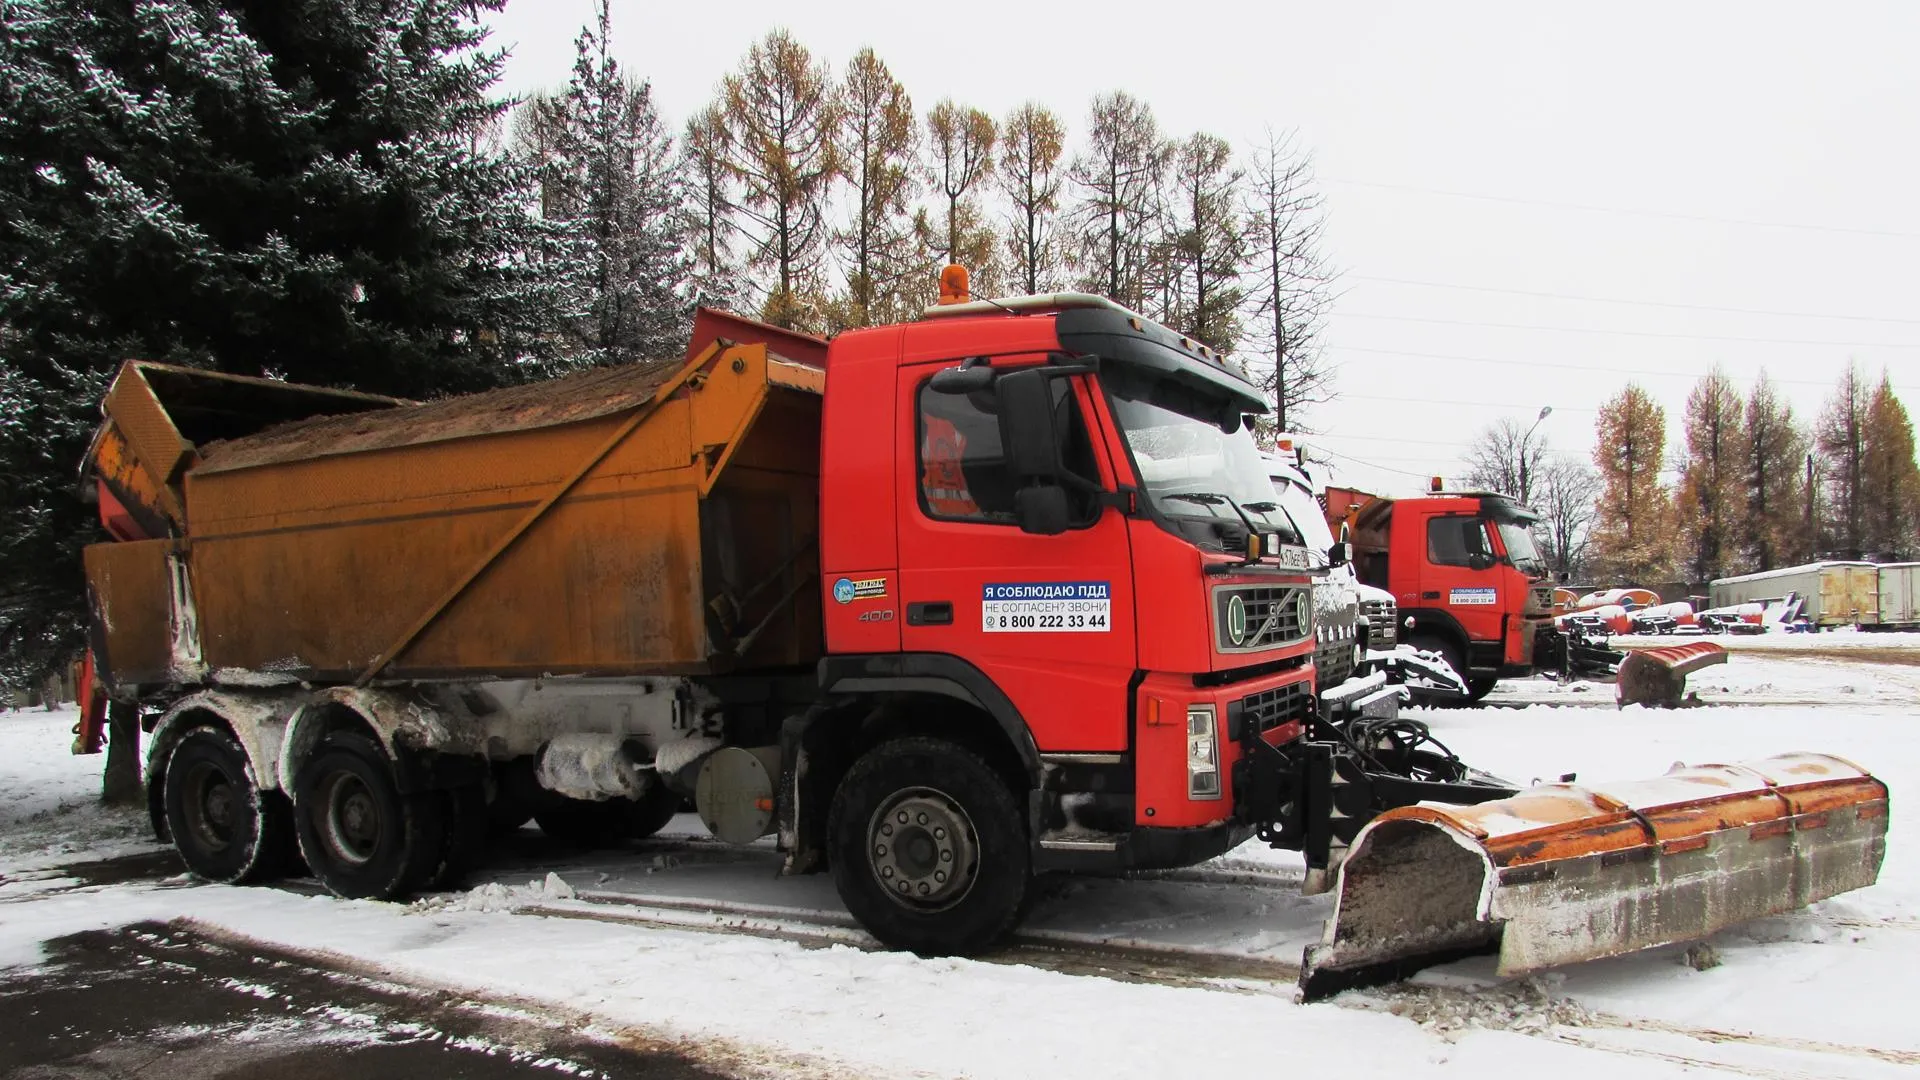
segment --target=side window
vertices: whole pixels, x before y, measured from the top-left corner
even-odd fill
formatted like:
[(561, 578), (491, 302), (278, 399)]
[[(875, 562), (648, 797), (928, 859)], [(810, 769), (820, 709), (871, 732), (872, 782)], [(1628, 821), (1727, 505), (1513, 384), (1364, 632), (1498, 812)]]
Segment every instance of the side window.
[[(942, 394), (923, 383), (918, 392), (919, 497), (923, 511), (935, 519), (1014, 524), (1015, 481), (1006, 463), (991, 389), (968, 394)], [(1089, 481), (1098, 475), (1085, 425), (1067, 379), (1054, 379), (1053, 391), (1061, 443), (1061, 461), (1070, 472)], [(1099, 512), (1095, 493), (1073, 485), (1067, 491), (1075, 507), (1075, 522), (1089, 525)]]
[(1470, 566), (1474, 556), (1487, 556), (1491, 550), (1487, 542), (1484, 523), (1478, 518), (1462, 516), (1430, 518), (1427, 528), (1428, 558), (1435, 565)]

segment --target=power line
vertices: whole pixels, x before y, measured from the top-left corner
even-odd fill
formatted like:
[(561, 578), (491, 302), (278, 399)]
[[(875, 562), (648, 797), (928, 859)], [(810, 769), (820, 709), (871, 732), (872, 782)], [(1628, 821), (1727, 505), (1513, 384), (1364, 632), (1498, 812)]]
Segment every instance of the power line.
[[(1401, 397), (1354, 394), (1341, 392), (1338, 400), (1350, 400), (1445, 405), (1464, 407), (1511, 409), (1537, 409), (1537, 404), (1525, 404), (1487, 401), (1483, 400), (1473, 401), (1420, 397)], [(1573, 412), (1596, 413), (1598, 408), (1571, 406), (1555, 406), (1555, 412)]]
[(1748, 227), (1798, 230), (1904, 239), (1920, 239), (1920, 233), (1869, 229), (1808, 223), (1776, 222), (1598, 205), (1560, 202), (1519, 197), (1428, 188), (1399, 184), (1328, 178), (1327, 183), (1343, 186), (1382, 189), (1473, 200), (1545, 207), (1596, 213), (1605, 213)]
[[(1588, 365), (1549, 361), (1514, 360), (1454, 354), (1445, 354), (1354, 346), (1335, 343), (1325, 346), (1330, 349), (1412, 358), (1437, 359), (1531, 368), (1587, 371), (1611, 374), (1698, 379), (1711, 373), (1705, 372), (1621, 368), (1613, 365)], [(1768, 381), (1778, 385), (1833, 386), (1834, 381), (1776, 378), (1768, 375)], [(1728, 378), (1737, 382), (1755, 383), (1760, 377), (1728, 374)]]
[(1920, 325), (1920, 319), (1900, 318), (1758, 309), (1596, 296), (1460, 284), (1368, 275), (1343, 275), (1343, 279), (1381, 283), (1587, 302), (1752, 315), (1837, 320), (1914, 325)]
[(1807, 339), (1774, 339), (1702, 334), (1639, 331), (1622, 329), (1485, 322), (1399, 315), (1343, 312), (1334, 317), (1475, 327), (1610, 335), (1651, 338), (1724, 341), (1754, 344), (1774, 344), (1853, 348), (1920, 349), (1920, 343), (1856, 342)]

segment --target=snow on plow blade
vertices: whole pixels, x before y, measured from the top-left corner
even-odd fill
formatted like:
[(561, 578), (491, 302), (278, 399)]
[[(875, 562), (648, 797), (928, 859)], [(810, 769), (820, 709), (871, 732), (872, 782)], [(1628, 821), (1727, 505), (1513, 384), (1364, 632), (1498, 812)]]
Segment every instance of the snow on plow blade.
[(1637, 703), (1673, 707), (1681, 705), (1687, 675), (1704, 667), (1727, 662), (1727, 652), (1723, 646), (1710, 642), (1696, 642), (1682, 645), (1632, 650), (1619, 665), (1616, 685), (1617, 703), (1623, 706)]
[(1794, 753), (1731, 766), (1677, 767), (1665, 777), (1598, 787), (1551, 784), (1471, 807), (1424, 803), (1384, 812), (1359, 833), (1343, 866), (1336, 909), (1320, 944), (1308, 948), (1300, 982), (1308, 1001), (1353, 987), (1394, 981), (1430, 964), (1498, 950), (1500, 975), (1512, 975), (1699, 938), (1744, 921), (1789, 911), (1875, 882), (1884, 853), (1889, 810), (1887, 786), (1847, 761), (1819, 754)]

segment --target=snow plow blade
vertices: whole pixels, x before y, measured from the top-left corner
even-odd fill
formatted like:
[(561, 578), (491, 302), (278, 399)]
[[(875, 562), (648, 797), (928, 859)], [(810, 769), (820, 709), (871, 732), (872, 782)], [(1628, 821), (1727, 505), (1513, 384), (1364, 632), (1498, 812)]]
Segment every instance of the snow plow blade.
[(1642, 704), (1677, 708), (1682, 702), (1687, 675), (1704, 667), (1728, 662), (1727, 650), (1722, 646), (1711, 642), (1697, 642), (1688, 644), (1630, 651), (1618, 667), (1616, 696), (1618, 705)]
[(1886, 785), (1842, 758), (1795, 752), (1739, 765), (1679, 766), (1662, 778), (1594, 787), (1552, 783), (1471, 807), (1425, 803), (1386, 811), (1360, 831), (1341, 870), (1338, 903), (1320, 944), (1308, 948), (1299, 979), (1306, 1000), (1404, 978), (1420, 968), (1470, 955), (1498, 952), (1500, 975), (1513, 975), (1700, 938), (1744, 921), (1790, 911), (1875, 882), (1885, 851), (1889, 798)]

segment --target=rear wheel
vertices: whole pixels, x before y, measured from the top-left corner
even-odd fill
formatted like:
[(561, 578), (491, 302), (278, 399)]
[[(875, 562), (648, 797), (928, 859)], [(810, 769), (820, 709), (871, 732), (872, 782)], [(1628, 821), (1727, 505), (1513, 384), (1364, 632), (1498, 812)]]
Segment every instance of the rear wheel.
[(397, 898), (432, 884), (449, 861), (448, 793), (441, 790), (401, 795), (384, 749), (369, 737), (353, 732), (332, 732), (325, 736), (295, 778), (294, 815), (302, 854), (316, 877), (335, 895), (350, 898)]
[(168, 831), (190, 872), (212, 882), (236, 884), (270, 879), (284, 873), (292, 859), (294, 841), (290, 810), (279, 792), (259, 790), (254, 784), (244, 748), (229, 731), (208, 725), (188, 732), (177, 744), (167, 762), (164, 781), (164, 807)]
[(833, 876), (840, 896), (864, 927), (887, 946), (936, 955), (976, 953), (993, 945), (1017, 923), (1032, 885), (1027, 833), (1019, 807), (1007, 783), (978, 755), (944, 740), (911, 736), (882, 744), (856, 761), (836, 791), (829, 819)]

